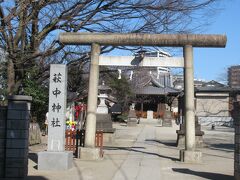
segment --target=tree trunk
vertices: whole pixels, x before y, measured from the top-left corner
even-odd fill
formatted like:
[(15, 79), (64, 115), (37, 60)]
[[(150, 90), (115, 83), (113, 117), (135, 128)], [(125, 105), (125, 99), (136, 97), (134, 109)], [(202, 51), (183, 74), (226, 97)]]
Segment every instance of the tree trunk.
[(7, 91), (8, 95), (12, 95), (14, 91), (15, 83), (15, 73), (13, 61), (10, 59), (8, 59), (7, 74), (7, 86), (8, 84)]

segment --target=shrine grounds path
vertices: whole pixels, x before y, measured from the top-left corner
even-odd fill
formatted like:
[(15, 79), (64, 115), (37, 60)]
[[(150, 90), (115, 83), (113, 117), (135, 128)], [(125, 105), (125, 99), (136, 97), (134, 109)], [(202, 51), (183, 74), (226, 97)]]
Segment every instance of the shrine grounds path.
[(39, 145), (31, 146), (29, 149), (29, 164), (27, 180), (201, 180), (205, 179), (218, 180), (229, 180), (233, 179), (234, 149), (234, 129), (225, 127), (217, 126), (215, 131), (208, 127), (202, 127), (205, 133), (204, 138), (205, 146), (201, 150), (203, 154), (203, 162), (200, 164), (187, 164), (179, 161), (179, 148), (176, 147), (176, 140), (177, 138), (176, 131), (178, 127), (174, 122), (172, 127), (161, 127), (157, 120), (141, 120), (137, 127), (127, 127), (126, 124), (114, 123), (114, 127), (116, 128), (115, 141), (116, 142), (107, 144), (104, 148), (104, 156), (103, 160), (93, 161), (85, 161), (77, 159), (74, 159), (74, 167), (66, 171), (41, 171), (37, 170), (37, 157), (36, 153), (40, 151), (46, 150), (46, 141)]

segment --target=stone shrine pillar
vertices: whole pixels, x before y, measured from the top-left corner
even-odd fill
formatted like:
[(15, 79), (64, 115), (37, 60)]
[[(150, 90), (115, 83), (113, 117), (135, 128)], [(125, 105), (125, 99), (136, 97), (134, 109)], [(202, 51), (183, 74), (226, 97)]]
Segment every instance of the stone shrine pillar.
[(30, 109), (32, 98), (31, 96), (16, 95), (14, 96), (8, 96), (8, 110), (7, 115), (6, 134), (6, 138), (5, 161), (5, 178), (8, 179), (26, 179), (28, 172), (28, 161), (29, 131), (30, 113)]
[(185, 148), (184, 150), (180, 150), (180, 160), (184, 162), (193, 163), (201, 162), (202, 153), (200, 151), (196, 151), (195, 148), (195, 117), (194, 96), (194, 83), (193, 62), (193, 47), (190, 45), (185, 45), (183, 49), (184, 49), (184, 98), (185, 107), (184, 111), (185, 119)]
[(50, 68), (50, 77), (49, 96), (48, 131), (48, 148), (46, 152), (42, 152), (38, 153), (38, 170), (66, 170), (72, 168), (73, 153), (69, 151), (65, 151), (65, 141), (66, 119), (66, 109), (67, 87), (67, 69), (66, 65), (58, 64), (52, 64)]

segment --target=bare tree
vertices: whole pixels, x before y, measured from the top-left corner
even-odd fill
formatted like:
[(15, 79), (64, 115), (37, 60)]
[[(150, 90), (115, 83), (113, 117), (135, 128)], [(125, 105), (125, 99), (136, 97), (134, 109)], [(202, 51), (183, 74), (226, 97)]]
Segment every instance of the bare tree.
[(228, 68), (230, 67), (226, 67), (224, 68), (223, 68), (221, 73), (218, 74), (217, 79), (218, 81), (226, 85), (229, 85), (228, 78)]
[[(56, 40), (57, 33), (62, 31), (69, 32), (76, 32), (80, 31), (89, 32), (96, 32), (147, 33), (170, 33), (168, 32), (178, 33), (189, 32), (198, 28), (208, 20), (209, 16), (203, 16), (207, 13), (214, 11), (209, 11), (218, 0), (123, 0), (3, 0), (0, 4), (0, 48), (4, 49), (8, 54), (8, 91), (11, 95), (25, 77), (28, 70), (34, 67), (38, 69), (41, 79), (43, 73), (49, 68), (49, 64), (55, 61), (62, 63), (68, 61), (75, 63), (81, 63), (88, 59), (88, 55), (86, 49), (81, 50), (67, 47), (65, 47)], [(103, 48), (108, 51), (114, 47)]]

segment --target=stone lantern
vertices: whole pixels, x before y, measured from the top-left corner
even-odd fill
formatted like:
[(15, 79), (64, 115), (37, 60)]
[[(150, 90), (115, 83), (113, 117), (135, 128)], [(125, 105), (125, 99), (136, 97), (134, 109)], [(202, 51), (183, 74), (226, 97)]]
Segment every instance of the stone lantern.
[(130, 106), (128, 117), (127, 124), (127, 126), (136, 126), (137, 124), (137, 117), (135, 111), (135, 103), (131, 103), (133, 104)]
[(100, 101), (100, 102), (97, 108), (97, 113), (100, 114), (108, 114), (108, 108), (106, 104), (105, 105), (106, 97), (107, 99), (109, 93), (111, 92), (111, 88), (108, 86), (106, 86), (104, 81), (102, 81), (102, 84), (98, 86), (98, 89), (99, 93), (98, 97)]
[(106, 99), (110, 93), (111, 92), (111, 88), (107, 86), (106, 86), (104, 81), (102, 81), (102, 84), (98, 86), (98, 90), (99, 94), (98, 97), (100, 101), (100, 102), (97, 108), (96, 121), (96, 130), (101, 131), (103, 131), (103, 144), (114, 141), (114, 134), (115, 130), (112, 125), (111, 114), (108, 113), (108, 108), (106, 104), (105, 103)]

